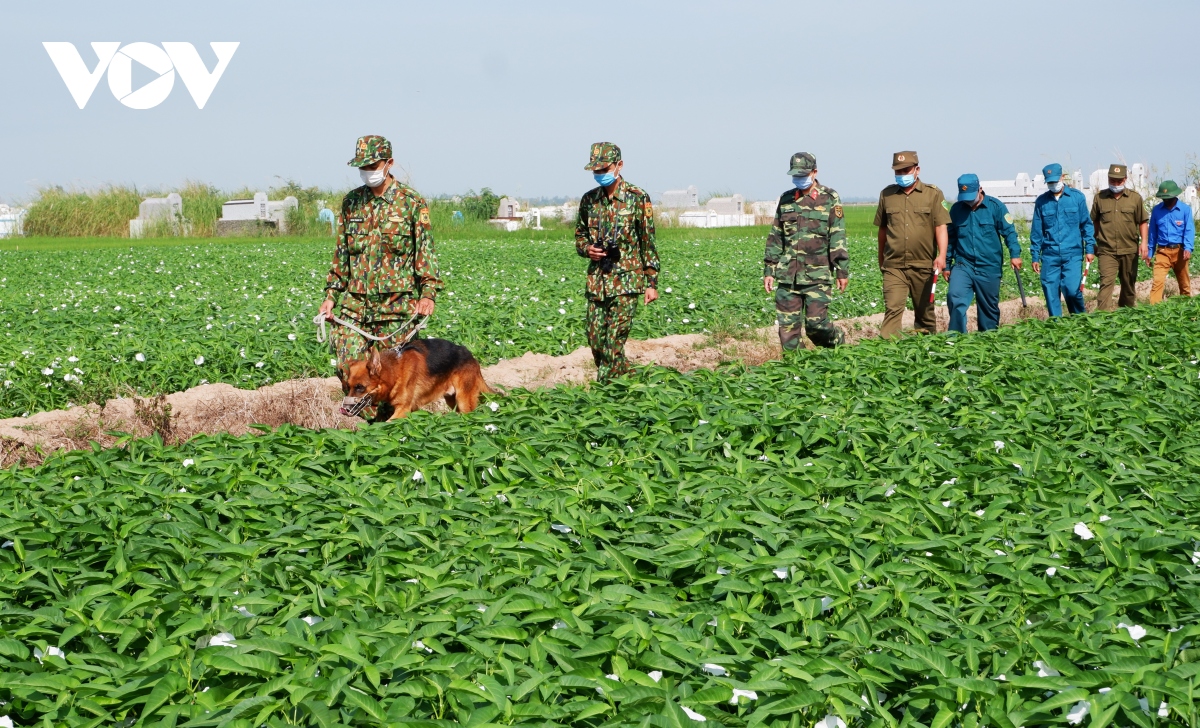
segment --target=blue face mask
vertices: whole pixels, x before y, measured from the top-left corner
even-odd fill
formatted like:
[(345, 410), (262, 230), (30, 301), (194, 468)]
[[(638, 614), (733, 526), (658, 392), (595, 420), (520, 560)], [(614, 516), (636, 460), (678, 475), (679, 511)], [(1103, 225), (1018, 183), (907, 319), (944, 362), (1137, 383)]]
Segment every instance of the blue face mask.
[(916, 178), (914, 174), (909, 174), (905, 175), (895, 175), (895, 183), (902, 188), (906, 188), (915, 184)]
[(1062, 192), (1064, 185), (1062, 181), (1048, 183), (1048, 187), (1050, 191), (1056, 194)]
[(601, 186), (606, 187), (612, 185), (616, 180), (616, 175), (610, 171), (605, 173), (594, 173), (594, 180)]
[(793, 176), (792, 178), (794, 186), (799, 190), (807, 190), (813, 185), (813, 179), (811, 175), (806, 175), (804, 176)]

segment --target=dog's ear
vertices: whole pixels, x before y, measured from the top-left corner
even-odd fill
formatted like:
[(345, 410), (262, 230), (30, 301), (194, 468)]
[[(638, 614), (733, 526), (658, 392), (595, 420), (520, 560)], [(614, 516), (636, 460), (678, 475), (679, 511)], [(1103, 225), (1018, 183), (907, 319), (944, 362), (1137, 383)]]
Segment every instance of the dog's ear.
[(368, 374), (373, 378), (378, 377), (381, 372), (382, 367), (380, 354), (378, 348), (373, 348), (367, 361), (367, 366)]

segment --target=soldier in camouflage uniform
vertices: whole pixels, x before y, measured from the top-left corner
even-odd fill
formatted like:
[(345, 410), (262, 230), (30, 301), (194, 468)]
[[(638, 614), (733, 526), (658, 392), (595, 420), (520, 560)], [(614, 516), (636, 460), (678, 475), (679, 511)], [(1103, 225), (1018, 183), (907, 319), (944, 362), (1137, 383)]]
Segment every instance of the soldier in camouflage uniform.
[[(425, 200), (414, 190), (389, 175), (393, 162), (391, 144), (382, 136), (372, 135), (358, 138), (355, 157), (348, 164), (359, 169), (364, 184), (348, 193), (343, 201), (335, 251), (326, 286), (327, 297), (319, 311), (327, 315), (337, 306), (337, 316), (376, 336), (394, 333), (416, 313), (429, 317), (434, 311), (436, 294), (443, 288), (431, 235), (429, 212)], [(347, 373), (348, 362), (365, 357), (374, 343), (345, 327), (334, 326), (329, 336), (340, 373)], [(375, 414), (374, 407), (364, 410), (362, 417), (372, 419)], [(387, 347), (391, 342), (378, 342)]]
[(609, 142), (593, 143), (587, 169), (592, 171), (599, 186), (586, 193), (581, 199), (575, 235), (578, 255), (589, 259), (587, 274), (587, 335), (597, 369), (598, 380), (603, 382), (634, 371), (624, 351), (640, 293), (646, 305), (657, 299), (657, 278), (660, 266), (655, 246), (655, 226), (650, 198), (643, 190), (626, 182), (620, 175), (623, 164), (619, 147)]
[(767, 241), (764, 259), (764, 289), (775, 293), (780, 342), (785, 352), (797, 350), (802, 340), (802, 330), (806, 329), (810, 339), (819, 346), (832, 347), (844, 343), (844, 334), (829, 318), (828, 310), (834, 278), (839, 291), (844, 291), (849, 280), (848, 251), (843, 209), (837, 192), (816, 182), (817, 167), (815, 157), (807, 152), (792, 155), (789, 171), (794, 186), (780, 197), (772, 230)]

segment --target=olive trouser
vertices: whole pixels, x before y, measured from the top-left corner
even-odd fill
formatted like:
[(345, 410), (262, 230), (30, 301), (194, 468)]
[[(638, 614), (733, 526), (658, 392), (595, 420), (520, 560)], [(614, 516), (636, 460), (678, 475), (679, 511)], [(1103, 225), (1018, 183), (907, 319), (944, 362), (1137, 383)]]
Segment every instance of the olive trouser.
[(631, 329), (639, 294), (627, 294), (588, 300), (586, 323), (587, 338), (597, 369), (597, 380), (604, 383), (615, 377), (633, 373), (634, 369), (626, 357), (624, 348)]
[(1155, 253), (1154, 261), (1153, 280), (1149, 300), (1150, 305), (1162, 302), (1166, 277), (1169, 270), (1174, 272), (1179, 288), (1179, 296), (1191, 296), (1191, 287), (1189, 267), (1190, 260), (1184, 257), (1184, 249), (1181, 245), (1168, 248), (1158, 248)]
[(1138, 262), (1137, 252), (1118, 254), (1101, 252), (1097, 255), (1100, 277), (1100, 287), (1097, 300), (1097, 310), (1108, 311), (1114, 310), (1113, 299), (1115, 283), (1119, 278), (1121, 290), (1117, 304), (1121, 307), (1134, 307), (1136, 303), (1136, 285)]
[(915, 315), (914, 320), (914, 328), (929, 333), (936, 332), (936, 317), (934, 305), (929, 301), (933, 284), (933, 273), (930, 267), (883, 268), (883, 291), (885, 306), (885, 316), (880, 331), (880, 337), (887, 338), (899, 334), (907, 301), (911, 298)]

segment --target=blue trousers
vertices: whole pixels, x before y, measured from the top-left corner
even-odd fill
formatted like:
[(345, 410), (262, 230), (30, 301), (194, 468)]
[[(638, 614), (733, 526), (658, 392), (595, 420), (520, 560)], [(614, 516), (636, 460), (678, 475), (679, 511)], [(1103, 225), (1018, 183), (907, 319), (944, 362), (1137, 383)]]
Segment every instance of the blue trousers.
[(1062, 304), (1060, 298), (1066, 300), (1067, 310), (1072, 314), (1085, 312), (1084, 296), (1081, 287), (1083, 262), (1082, 255), (1064, 256), (1052, 252), (1042, 256), (1040, 274), (1047, 310), (1051, 317), (1062, 317)]
[(967, 310), (974, 298), (976, 302), (978, 330), (985, 331), (996, 329), (999, 325), (999, 295), (1001, 280), (1001, 271), (981, 271), (968, 264), (957, 264), (951, 268), (947, 304), (949, 311), (949, 330), (965, 334), (967, 330)]

